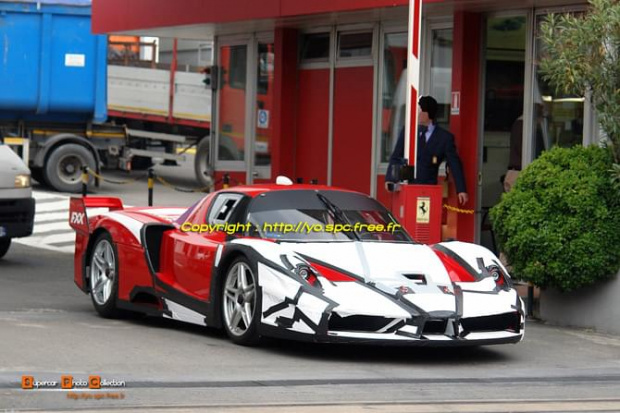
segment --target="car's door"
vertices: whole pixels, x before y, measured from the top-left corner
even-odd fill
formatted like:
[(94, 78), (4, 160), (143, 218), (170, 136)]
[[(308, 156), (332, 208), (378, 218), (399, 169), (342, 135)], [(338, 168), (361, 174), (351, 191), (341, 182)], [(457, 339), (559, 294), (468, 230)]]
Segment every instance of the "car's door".
[(227, 234), (222, 230), (241, 203), (243, 195), (238, 193), (223, 193), (216, 196), (212, 202), (206, 215), (194, 224), (208, 224), (212, 229), (219, 225), (219, 229), (200, 232), (177, 230), (170, 233), (169, 245), (172, 257), (171, 268), (177, 289), (195, 299), (202, 301), (209, 301), (211, 296), (210, 288), (212, 270), (218, 247), (226, 241)]

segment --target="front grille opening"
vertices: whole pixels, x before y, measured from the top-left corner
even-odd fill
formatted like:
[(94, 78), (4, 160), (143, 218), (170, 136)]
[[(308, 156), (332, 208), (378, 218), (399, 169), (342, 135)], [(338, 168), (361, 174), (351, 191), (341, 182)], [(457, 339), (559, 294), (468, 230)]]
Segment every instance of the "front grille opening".
[(424, 325), (422, 332), (423, 335), (430, 334), (444, 334), (446, 330), (447, 324), (447, 319), (442, 320), (427, 320)]
[(521, 320), (518, 312), (513, 312), (497, 315), (467, 318), (461, 319), (461, 324), (464, 330), (468, 332), (478, 332), (501, 331), (520, 332), (520, 324)]
[(395, 319), (376, 316), (369, 316), (357, 315), (342, 317), (336, 313), (334, 313), (330, 316), (328, 330), (333, 331), (370, 332), (375, 332), (383, 328), (393, 321)]
[(20, 204), (17, 200), (0, 200), (0, 223), (5, 224), (26, 223), (31, 221), (31, 215), (29, 211), (24, 208)]
[(424, 274), (403, 274), (406, 278), (420, 284), (426, 284), (426, 278)]

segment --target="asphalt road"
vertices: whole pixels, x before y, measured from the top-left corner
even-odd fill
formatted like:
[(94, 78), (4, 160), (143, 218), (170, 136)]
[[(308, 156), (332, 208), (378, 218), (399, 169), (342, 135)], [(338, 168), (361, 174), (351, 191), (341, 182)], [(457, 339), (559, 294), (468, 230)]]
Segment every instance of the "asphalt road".
[[(462, 349), (389, 348), (369, 346), (317, 345), (271, 340), (256, 348), (235, 346), (219, 331), (161, 319), (147, 318), (109, 320), (98, 317), (91, 305), (90, 297), (81, 293), (73, 283), (73, 255), (16, 244), (0, 264), (0, 409), (88, 410), (140, 408), (144, 411), (194, 411), (204, 408), (220, 412), (317, 412), (321, 411), (350, 412), (441, 412), (620, 411), (620, 337), (597, 334), (587, 331), (552, 327), (532, 322), (527, 323), (525, 340), (520, 344)], [(60, 381), (63, 374), (86, 380), (90, 375), (125, 383), (125, 387), (94, 390), (20, 389), (23, 375), (31, 376), (38, 381)], [(144, 205), (143, 181), (119, 188), (104, 184), (97, 194), (119, 194), (128, 205)], [(202, 195), (179, 193), (158, 185), (159, 205), (189, 205)], [(169, 180), (179, 185), (192, 185), (191, 173), (181, 168), (170, 172)]]

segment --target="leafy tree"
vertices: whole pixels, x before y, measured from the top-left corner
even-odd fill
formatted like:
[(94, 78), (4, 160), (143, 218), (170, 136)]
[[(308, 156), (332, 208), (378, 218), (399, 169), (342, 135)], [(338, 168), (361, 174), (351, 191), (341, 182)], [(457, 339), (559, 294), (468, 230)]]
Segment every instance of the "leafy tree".
[(571, 291), (615, 275), (620, 267), (620, 199), (615, 191), (610, 191), (608, 172), (612, 164), (612, 156), (608, 149), (595, 146), (585, 147), (578, 146), (571, 148), (556, 147), (545, 152), (521, 173), (514, 188), (510, 192), (503, 195), (501, 200), (490, 212), (495, 234), (502, 249), (509, 259), (514, 274), (541, 287), (552, 286), (564, 291)]
[[(540, 69), (545, 79), (555, 86), (559, 92), (590, 97), (597, 111), (599, 122), (608, 139), (607, 144), (612, 152), (616, 164), (620, 163), (620, 2), (616, 0), (589, 0), (590, 7), (585, 14), (551, 14), (542, 22), (539, 35), (544, 51), (540, 64)], [(615, 168), (612, 172), (614, 179), (620, 180), (620, 169)]]

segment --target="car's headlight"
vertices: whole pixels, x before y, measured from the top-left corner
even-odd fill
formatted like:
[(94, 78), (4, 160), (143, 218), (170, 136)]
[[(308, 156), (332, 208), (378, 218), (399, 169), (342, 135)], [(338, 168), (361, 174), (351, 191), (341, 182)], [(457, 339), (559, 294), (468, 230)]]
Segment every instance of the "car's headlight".
[(286, 255), (281, 255), (282, 262), (287, 268), (299, 277), (312, 286), (321, 288), (321, 285), (317, 277), (317, 273), (309, 264), (302, 260), (298, 257), (292, 254)]
[(21, 175), (16, 175), (15, 180), (15, 188), (26, 188), (31, 186), (31, 179), (30, 175), (26, 174), (19, 174)]

